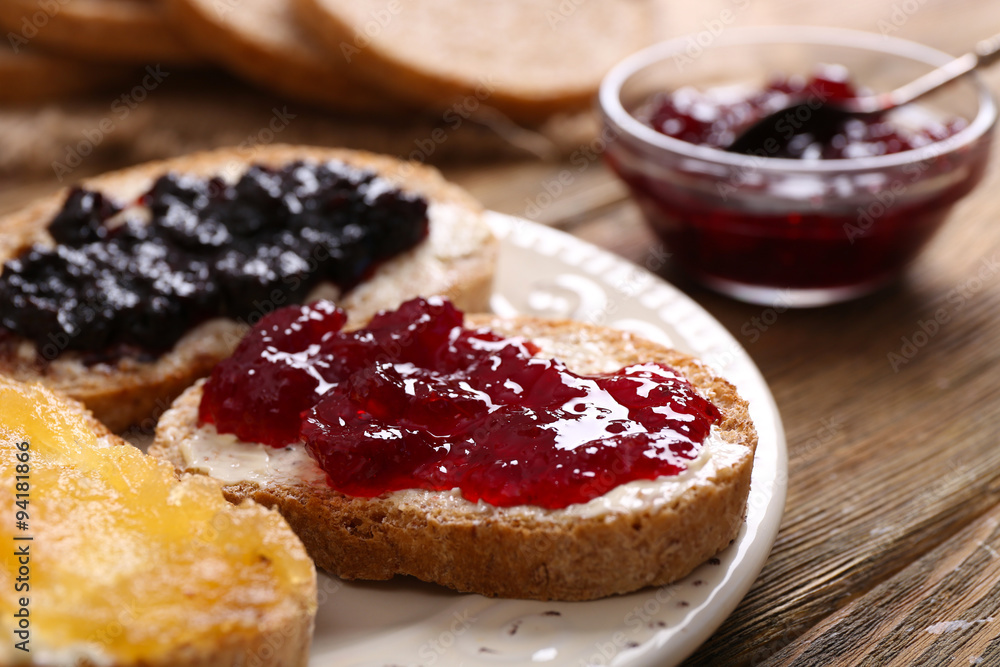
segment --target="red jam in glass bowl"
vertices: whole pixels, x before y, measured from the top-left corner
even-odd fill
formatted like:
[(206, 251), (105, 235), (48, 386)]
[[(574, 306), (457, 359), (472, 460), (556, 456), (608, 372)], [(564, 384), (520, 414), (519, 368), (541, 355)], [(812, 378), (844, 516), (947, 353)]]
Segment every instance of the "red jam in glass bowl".
[[(771, 29), (734, 29), (721, 36), (696, 59), (683, 59), (685, 41), (663, 42), (633, 56), (614, 68), (603, 82), (599, 99), (608, 142), (604, 157), (612, 170), (624, 180), (651, 226), (667, 246), (672, 262), (711, 288), (742, 300), (769, 305), (779, 300), (786, 306), (817, 306), (861, 296), (897, 278), (946, 219), (951, 207), (980, 181), (988, 160), (997, 107), (979, 79), (967, 77), (946, 92), (878, 117), (850, 120), (821, 140), (798, 131), (802, 120), (790, 116), (780, 149), (746, 155), (724, 150), (748, 127), (767, 114), (811, 98), (835, 100), (856, 94), (848, 70), (878, 91), (901, 85), (950, 57), (910, 42), (861, 33), (802, 27), (791, 37)], [(801, 71), (801, 63), (829, 58), (832, 54), (851, 68), (825, 67), (812, 76), (761, 77), (765, 72), (746, 73), (755, 63), (788, 60), (789, 71)], [(897, 79), (873, 73), (898, 71)], [(676, 87), (651, 81), (681, 81)], [(712, 85), (698, 86), (699, 75)]]
[(218, 366), (204, 387), (199, 419), (243, 440), (278, 447), (301, 441), (326, 474), (332, 487), (348, 495), (371, 497), (402, 489), (450, 490), (458, 487), (466, 499), (500, 506), (533, 505), (554, 509), (590, 500), (625, 482), (680, 474), (698, 454), (721, 412), (670, 367), (654, 363), (638, 364), (603, 375), (578, 375), (559, 362), (534, 356), (539, 348), (523, 339), (506, 339), (486, 329), (465, 329), (462, 314), (442, 298), (406, 301), (398, 310), (377, 315), (365, 329), (341, 332), (346, 317), (329, 302), (282, 309), (261, 320), (244, 339), (233, 356)]
[[(660, 133), (689, 143), (723, 149), (727, 148), (749, 127), (772, 112), (811, 100), (832, 102), (857, 97), (858, 92), (845, 67), (825, 65), (817, 68), (811, 78), (782, 76), (773, 77), (761, 90), (703, 89), (688, 87), (656, 95), (636, 112), (636, 117)], [(903, 123), (888, 114), (863, 116), (822, 128), (830, 136), (816, 137), (802, 130), (804, 125), (793, 115), (784, 120), (774, 149), (761, 157), (809, 160), (847, 159), (892, 154), (915, 149), (947, 139), (966, 127), (966, 120), (956, 117), (943, 121), (931, 115), (910, 109), (910, 123)]]

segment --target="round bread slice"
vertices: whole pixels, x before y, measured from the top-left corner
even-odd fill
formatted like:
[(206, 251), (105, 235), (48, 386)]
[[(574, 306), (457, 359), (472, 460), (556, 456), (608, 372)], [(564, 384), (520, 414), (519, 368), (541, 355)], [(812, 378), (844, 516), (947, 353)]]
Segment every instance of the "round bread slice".
[[(434, 168), (360, 151), (279, 145), (242, 149), (221, 149), (137, 166), (84, 181), (82, 186), (108, 194), (117, 202), (131, 202), (150, 188), (155, 179), (170, 171), (204, 178), (218, 175), (234, 182), (252, 163), (276, 167), (298, 160), (318, 162), (337, 161), (374, 172), (406, 191), (420, 194), (428, 200), (429, 236), (414, 248), (378, 266), (371, 277), (342, 296), (331, 287), (321, 295), (335, 300), (348, 314), (352, 325), (362, 325), (375, 313), (418, 295), (441, 294), (465, 309), (486, 309), (495, 265), (497, 243), (483, 217), (481, 206), (462, 189), (445, 181)], [(232, 353), (249, 324), (227, 319), (213, 319), (192, 329), (171, 350), (151, 361), (125, 357), (113, 363), (84, 364), (82, 353), (67, 351), (48, 362), (34, 343), (0, 331), (0, 373), (22, 381), (37, 381), (84, 402), (111, 430), (119, 431), (137, 423), (150, 430), (158, 417), (180, 392)], [(0, 262), (33, 244), (52, 245), (47, 226), (66, 199), (66, 190), (0, 219)]]
[(492, 107), (521, 122), (537, 122), (556, 112), (584, 109), (591, 103), (603, 75), (619, 60), (648, 44), (652, 38), (652, 7), (648, 0), (621, 2), (569, 2), (565, 0), (507, 0), (500, 2), (437, 0), (414, 0), (387, 3), (381, 0), (295, 0), (304, 25), (326, 44), (331, 56), (354, 66), (372, 84), (438, 112), (469, 113), (481, 105)]
[(627, 483), (589, 502), (554, 510), (530, 506), (499, 507), (466, 501), (459, 493), (407, 490), (372, 498), (349, 497), (328, 487), (325, 475), (300, 444), (281, 450), (240, 442), (232, 435), (218, 435), (212, 426), (198, 427), (197, 418), (203, 383), (190, 387), (161, 418), (150, 454), (171, 461), (179, 471), (208, 473), (225, 483), (224, 492), (234, 503), (249, 498), (280, 511), (300, 537), (317, 565), (342, 578), (383, 580), (401, 574), (488, 596), (553, 600), (587, 600), (677, 581), (731, 543), (743, 524), (757, 437), (745, 402), (730, 385), (693, 358), (625, 332), (572, 322), (525, 318), (499, 319), (488, 316), (469, 316), (467, 326), (486, 326), (505, 336), (523, 336), (540, 346), (539, 356), (559, 358), (577, 373), (603, 373), (641, 362), (662, 362), (680, 371), (723, 412), (699, 457), (679, 476)]
[(387, 98), (385, 94), (371, 90), (349, 78), (347, 64), (341, 59), (329, 56), (310, 34), (299, 27), (288, 0), (242, 0), (231, 5), (212, 0), (167, 0), (176, 22), (202, 53), (249, 80), (298, 100), (319, 104), (334, 110), (353, 112), (399, 113), (400, 105)]
[(53, 56), (28, 47), (14, 48), (6, 41), (0, 45), (0, 104), (11, 105), (25, 105), (54, 100), (128, 81), (127, 77), (133, 73), (128, 67), (85, 64), (63, 57)]
[(197, 59), (169, 20), (160, 0), (4, 0), (0, 5), (0, 24), (12, 44), (24, 45), (34, 43), (57, 52), (86, 59), (144, 64), (195, 62)]
[(10, 549), (0, 563), (0, 608), (5, 609), (0, 624), (6, 639), (0, 647), (0, 664), (129, 667), (228, 667), (247, 666), (285, 667), (306, 666), (317, 605), (316, 570), (298, 539), (281, 516), (250, 501), (235, 506), (224, 499), (217, 482), (199, 475), (177, 479), (171, 466), (143, 454), (106, 430), (82, 405), (35, 385), (25, 385), (0, 377), (0, 498), (13, 517), (0, 531)]

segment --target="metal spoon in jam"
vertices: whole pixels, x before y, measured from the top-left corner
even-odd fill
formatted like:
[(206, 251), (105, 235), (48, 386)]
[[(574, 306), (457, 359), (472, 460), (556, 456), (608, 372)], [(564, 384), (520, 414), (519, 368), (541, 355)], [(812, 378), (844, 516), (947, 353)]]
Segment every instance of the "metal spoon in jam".
[[(765, 116), (746, 129), (725, 149), (729, 152), (756, 155), (782, 156), (788, 153), (788, 144), (797, 137), (810, 136), (815, 143), (826, 144), (840, 132), (845, 123), (853, 119), (864, 121), (911, 102), (978, 68), (991, 64), (1000, 58), (1000, 34), (978, 42), (973, 51), (965, 54), (905, 85), (888, 92), (864, 96), (828, 96), (815, 93), (805, 100)], [(788, 132), (790, 125), (795, 127), (794, 135)]]

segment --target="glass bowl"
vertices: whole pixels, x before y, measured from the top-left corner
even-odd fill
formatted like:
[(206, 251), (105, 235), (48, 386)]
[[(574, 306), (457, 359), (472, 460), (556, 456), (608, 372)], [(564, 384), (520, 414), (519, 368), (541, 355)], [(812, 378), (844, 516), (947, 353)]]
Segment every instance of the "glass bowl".
[(762, 88), (775, 74), (808, 76), (819, 64), (839, 64), (848, 68), (854, 83), (875, 93), (895, 88), (952, 59), (950, 55), (913, 42), (850, 30), (801, 26), (774, 28), (730, 28), (713, 37), (709, 32), (656, 44), (626, 59), (609, 72), (600, 89), (599, 102), (607, 146), (604, 159), (629, 188), (652, 228), (664, 241), (674, 263), (708, 287), (743, 301), (771, 305), (777, 301), (792, 307), (818, 306), (863, 296), (897, 278), (944, 221), (953, 204), (980, 182), (987, 163), (997, 114), (993, 98), (977, 76), (967, 76), (913, 104), (935, 117), (965, 119), (966, 127), (946, 139), (919, 148), (889, 155), (809, 161), (737, 154), (682, 141), (657, 132), (632, 114), (653, 95), (685, 86), (704, 88), (734, 85)]

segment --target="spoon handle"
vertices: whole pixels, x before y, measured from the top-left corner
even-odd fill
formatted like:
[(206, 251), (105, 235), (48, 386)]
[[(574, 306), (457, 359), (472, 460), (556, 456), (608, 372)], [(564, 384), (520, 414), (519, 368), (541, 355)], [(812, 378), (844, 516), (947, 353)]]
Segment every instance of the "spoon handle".
[(977, 57), (977, 67), (991, 64), (1000, 58), (1000, 33), (989, 38), (984, 39), (978, 42), (974, 50)]
[(965, 54), (894, 90), (876, 95), (857, 98), (846, 103), (848, 110), (859, 113), (870, 113), (888, 110), (913, 101), (949, 82), (981, 66), (988, 65), (1000, 58), (1000, 33), (989, 38), (979, 41), (973, 51)]

